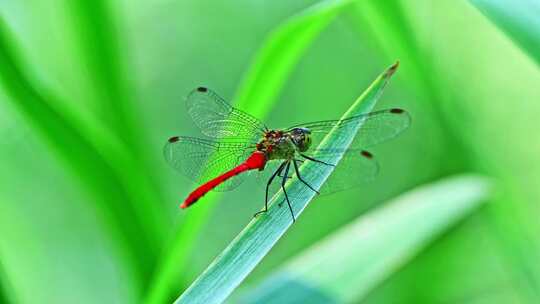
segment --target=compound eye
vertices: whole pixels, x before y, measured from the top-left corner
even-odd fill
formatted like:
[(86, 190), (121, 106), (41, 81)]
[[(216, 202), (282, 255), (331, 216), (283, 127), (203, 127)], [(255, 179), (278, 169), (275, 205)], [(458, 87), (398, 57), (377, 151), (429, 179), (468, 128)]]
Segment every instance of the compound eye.
[(308, 129), (304, 128), (294, 128), (292, 131), (293, 134), (297, 135), (301, 135), (310, 134), (310, 131)]

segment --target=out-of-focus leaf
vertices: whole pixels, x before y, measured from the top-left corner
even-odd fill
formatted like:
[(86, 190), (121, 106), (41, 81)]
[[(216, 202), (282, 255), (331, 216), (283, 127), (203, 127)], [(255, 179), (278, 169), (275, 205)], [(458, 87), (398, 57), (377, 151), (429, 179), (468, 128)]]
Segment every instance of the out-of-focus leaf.
[(14, 295), (13, 295), (11, 291), (11, 287), (9, 283), (9, 280), (3, 268), (2, 260), (0, 255), (0, 303), (10, 304), (11, 303), (15, 303)]
[(147, 220), (137, 207), (140, 200), (148, 197), (138, 197), (137, 188), (126, 179), (125, 172), (129, 172), (129, 154), (124, 151), (121, 145), (101, 129), (83, 126), (74, 119), (52, 107), (55, 102), (48, 102), (53, 96), (45, 94), (42, 90), (37, 89), (34, 85), (21, 70), (21, 64), (16, 55), (16, 48), (5, 24), (0, 19), (0, 80), (10, 98), (5, 99), (12, 102), (14, 107), (18, 110), (53, 149), (56, 153), (95, 197), (95, 202), (100, 214), (103, 214), (105, 223), (121, 243), (120, 247), (131, 257), (134, 268), (142, 276), (138, 279), (143, 279), (142, 273), (148, 273), (154, 259), (148, 248), (155, 248), (159, 246), (156, 240), (159, 236), (149, 231), (149, 225), (144, 224)]
[(517, 0), (513, 1), (495, 0), (470, 0), (482, 13), (500, 28), (540, 65), (540, 2), (535, 0)]
[(270, 34), (257, 54), (238, 91), (235, 100), (239, 108), (248, 108), (253, 115), (260, 116), (268, 112), (268, 108), (272, 105), (287, 80), (284, 76), (289, 75), (304, 52), (318, 35), (346, 6), (355, 0), (326, 0), (318, 3), (304, 10), (277, 28)]
[[(539, 248), (534, 236), (538, 230), (538, 222), (533, 215), (537, 213), (537, 205), (529, 203), (538, 200), (538, 190), (528, 182), (537, 180), (538, 146), (527, 130), (534, 128), (538, 110), (538, 94), (534, 89), (538, 79), (538, 67), (527, 53), (485, 18), (470, 2), (452, 1), (440, 1), (435, 4), (422, 1), (394, 0), (364, 2), (374, 7), (372, 13), (383, 23), (371, 23), (375, 36), (383, 40), (386, 52), (393, 55), (405, 46), (410, 56), (399, 56), (404, 62), (411, 63), (407, 58), (414, 58), (426, 68), (418, 75), (429, 80), (424, 87), (411, 88), (418, 97), (432, 89), (433, 94), (428, 100), (441, 115), (427, 115), (423, 122), (437, 118), (428, 124), (438, 128), (442, 125), (445, 130), (441, 135), (446, 143), (444, 150), (444, 162), (434, 162), (435, 166), (455, 162), (454, 168), (477, 171), (497, 177), (499, 196), (484, 210), (483, 217), (477, 221), (497, 231), (488, 235), (496, 236), (469, 254), (467, 244), (478, 237), (478, 230), (467, 227), (453, 238), (442, 241), (440, 246), (448, 246), (449, 251), (440, 250), (426, 254), (425, 260), (449, 260), (441, 265), (445, 271), (429, 276), (422, 269), (431, 262), (421, 261), (411, 266), (406, 274), (400, 274), (385, 287), (377, 290), (370, 298), (370, 303), (390, 302), (405, 298), (405, 302), (432, 302), (440, 298), (451, 298), (457, 294), (456, 287), (469, 293), (492, 283), (473, 279), (464, 280), (460, 277), (500, 267), (501, 271), (492, 273), (491, 280), (505, 280), (509, 273), (519, 276), (522, 286), (516, 288), (523, 298), (538, 299), (538, 265), (535, 261)], [(510, 12), (527, 1), (496, 1), (482, 1), (500, 7), (506, 5), (505, 12)], [(420, 287), (431, 283), (431, 292), (421, 295), (407, 287), (412, 277)], [(456, 265), (465, 255), (474, 267)], [(445, 276), (446, 271), (461, 272), (462, 276)], [(397, 8), (402, 8), (401, 19), (395, 18)], [(410, 40), (397, 40), (406, 36), (405, 30), (412, 36)], [(401, 76), (405, 78), (408, 71), (404, 65)], [(399, 296), (387, 291), (400, 289)], [(526, 14), (522, 20), (530, 19)], [(532, 8), (527, 14), (534, 14)]]
[[(129, 49), (125, 44), (124, 37), (118, 35), (121, 20), (115, 19), (113, 3), (102, 0), (89, 1), (79, 0), (66, 2), (74, 25), (72, 28), (75, 32), (74, 36), (78, 38), (79, 54), (88, 72), (87, 77), (95, 94), (95, 102), (99, 107), (98, 111), (109, 125), (108, 131), (113, 134), (128, 147), (133, 160), (121, 170), (128, 171), (127, 180), (134, 186), (131, 190), (140, 198), (138, 203), (135, 207), (140, 214), (145, 214), (142, 218), (146, 230), (151, 230), (156, 239), (160, 239), (164, 232), (163, 218), (165, 214), (156, 202), (163, 202), (162, 194), (156, 184), (150, 158), (146, 152), (148, 144), (144, 128), (138, 127), (137, 120), (140, 115), (137, 110), (137, 104), (131, 80), (135, 78), (132, 71), (127, 66), (131, 59)], [(156, 243), (156, 248), (160, 248), (160, 244)]]
[(321, 241), (297, 256), (272, 275), (256, 288), (243, 295), (239, 303), (349, 303), (357, 301), (362, 298), (371, 290), (409, 261), (436, 237), (467, 215), (487, 199), (489, 191), (489, 182), (484, 178), (472, 175), (461, 175), (423, 186), (404, 194), (383, 206), (365, 215)]
[(113, 18), (110, 5), (107, 1), (100, 0), (92, 1), (75, 0), (67, 2), (73, 24), (72, 30), (75, 30), (81, 57), (88, 71), (88, 80), (91, 84), (96, 94), (95, 103), (99, 105), (98, 111), (110, 125), (112, 130), (121, 136), (121, 140), (138, 148), (142, 144), (140, 136), (136, 136), (134, 129), (135, 125), (133, 109), (134, 105), (131, 99), (129, 84), (125, 70), (124, 62), (126, 57), (121, 57), (121, 38), (117, 35), (118, 26)]

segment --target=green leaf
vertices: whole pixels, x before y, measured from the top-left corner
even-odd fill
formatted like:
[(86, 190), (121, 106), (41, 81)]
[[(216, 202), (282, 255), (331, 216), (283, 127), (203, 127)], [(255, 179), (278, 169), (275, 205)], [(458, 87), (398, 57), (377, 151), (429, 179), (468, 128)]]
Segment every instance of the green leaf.
[(9, 279), (4, 270), (4, 266), (0, 255), (0, 303), (4, 303), (7, 304), (12, 303), (16, 303), (15, 298), (15, 296), (12, 291), (13, 289), (9, 281), (8, 282)]
[(125, 140), (129, 144), (139, 146), (141, 141), (140, 136), (135, 135), (135, 125), (133, 109), (130, 93), (130, 86), (125, 70), (121, 49), (121, 38), (117, 33), (117, 27), (108, 2), (103, 0), (87, 1), (76, 0), (67, 2), (73, 25), (74, 36), (78, 38), (78, 45), (80, 49), (81, 58), (88, 72), (88, 80), (96, 94), (95, 101), (101, 111), (100, 115), (109, 123), (111, 130), (121, 135), (121, 140)]
[(157, 248), (159, 235), (148, 229), (154, 226), (148, 223), (148, 212), (139, 208), (144, 200), (150, 200), (147, 194), (138, 190), (139, 186), (130, 174), (130, 166), (133, 161), (123, 145), (119, 143), (104, 130), (90, 126), (84, 126), (80, 121), (50, 105), (61, 104), (56, 98), (37, 86), (32, 81), (21, 69), (24, 65), (17, 55), (16, 46), (5, 23), (0, 18), (0, 81), (10, 98), (7, 98), (28, 122), (43, 138), (57, 155), (95, 198), (95, 205), (98, 214), (103, 215), (103, 220), (110, 231), (119, 241), (119, 250), (123, 251), (133, 265), (138, 280), (144, 280), (154, 259), (148, 248)]
[[(270, 113), (285, 82), (302, 55), (318, 35), (339, 13), (346, 5), (351, 4), (353, 0), (330, 0), (318, 3), (306, 9), (289, 19), (272, 32), (268, 36), (257, 54), (236, 94), (235, 102), (236, 106), (257, 117), (263, 119)], [(205, 204), (196, 210), (192, 210), (173, 239), (172, 244), (166, 251), (166, 255), (161, 262), (147, 296), (146, 303), (161, 303), (166, 301), (172, 286), (177, 286), (178, 274), (183, 272), (187, 264), (196, 238), (214, 206), (213, 202), (217, 201), (221, 196), (215, 193), (207, 195)]]
[(452, 177), (420, 187), (402, 195), (392, 201), (349, 224), (303, 252), (287, 263), (256, 288), (244, 294), (240, 303), (346, 303), (357, 302), (409, 261), (438, 236), (481, 205), (488, 197), (490, 184), (485, 178), (473, 175), (462, 175)]
[(118, 35), (119, 21), (114, 19), (115, 15), (111, 2), (102, 0), (91, 1), (75, 0), (66, 3), (73, 23), (74, 36), (79, 38), (78, 42), (80, 58), (88, 72), (87, 78), (95, 94), (94, 101), (101, 112), (99, 116), (103, 118), (108, 124), (108, 131), (115, 135), (128, 149), (133, 159), (128, 166), (123, 166), (122, 171), (129, 171), (125, 179), (129, 184), (130, 190), (140, 198), (138, 203), (135, 207), (142, 216), (146, 230), (153, 230), (150, 234), (155, 236), (157, 249), (161, 247), (160, 240), (164, 233), (163, 219), (165, 215), (161, 208), (156, 208), (156, 201), (163, 201), (163, 195), (156, 183), (154, 173), (155, 168), (146, 150), (149, 145), (143, 128), (139, 127), (137, 120), (141, 115), (137, 110), (135, 96), (132, 83), (133, 71), (127, 67), (130, 52), (122, 49), (130, 49), (124, 45), (124, 36)]
[[(270, 201), (268, 212), (252, 220), (248, 225), (204, 272), (181, 296), (175, 303), (222, 303), (236, 287), (240, 284), (276, 243), (292, 224), (292, 220), (288, 208), (281, 208), (273, 205), (284, 200), (283, 194), (280, 190)], [(367, 90), (359, 97), (342, 117), (342, 119), (371, 111), (382, 93), (384, 88), (398, 66), (397, 62), (377, 78)], [(294, 214), (299, 216), (315, 194), (298, 180), (293, 180), (286, 185), (288, 193), (293, 197), (299, 197), (294, 202), (293, 206)], [(363, 121), (359, 121), (355, 128), (351, 128), (349, 133), (331, 131), (320, 144), (318, 148), (329, 148), (337, 144), (346, 147), (351, 143)], [(315, 188), (320, 188), (324, 182), (336, 167), (328, 166), (317, 172), (317, 176), (310, 176), (314, 174), (310, 167), (317, 165), (310, 162), (305, 162), (300, 169)], [(337, 155), (332, 159), (327, 160), (333, 163), (338, 163), (343, 155)]]
[(487, 17), (500, 28), (540, 65), (540, 2), (533, 0), (518, 0), (514, 1), (494, 0), (471, 0), (472, 3)]
[(296, 64), (307, 48), (324, 28), (337, 16), (346, 5), (353, 3), (353, 0), (329, 0), (320, 2), (306, 9), (290, 19), (271, 33), (256, 56), (254, 61), (239, 89), (235, 100), (238, 108), (249, 109), (251, 114), (259, 117), (268, 112), (268, 106), (273, 104), (288, 78), (283, 76), (289, 75)]

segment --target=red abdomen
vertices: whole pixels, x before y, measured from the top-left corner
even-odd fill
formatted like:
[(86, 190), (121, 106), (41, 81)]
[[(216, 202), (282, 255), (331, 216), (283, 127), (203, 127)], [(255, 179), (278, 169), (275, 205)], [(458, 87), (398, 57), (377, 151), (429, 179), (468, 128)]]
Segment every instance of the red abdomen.
[(244, 162), (238, 166), (207, 182), (200, 186), (192, 192), (187, 197), (180, 207), (182, 208), (186, 208), (195, 203), (199, 199), (211, 190), (218, 186), (232, 177), (249, 170), (259, 169), (260, 170), (264, 169), (266, 162), (266, 157), (264, 153), (259, 151), (256, 151)]

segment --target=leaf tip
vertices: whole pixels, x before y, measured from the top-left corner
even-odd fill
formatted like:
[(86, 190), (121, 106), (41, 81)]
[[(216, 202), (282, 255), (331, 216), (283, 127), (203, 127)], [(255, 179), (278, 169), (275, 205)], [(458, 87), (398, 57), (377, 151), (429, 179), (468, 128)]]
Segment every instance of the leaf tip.
[(399, 60), (395, 62), (387, 71), (385, 76), (388, 77), (392, 76), (396, 71), (398, 68), (400, 64)]

